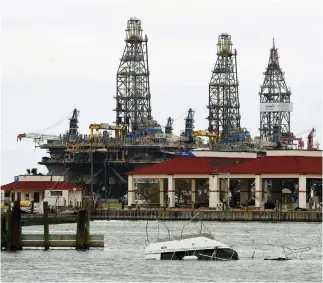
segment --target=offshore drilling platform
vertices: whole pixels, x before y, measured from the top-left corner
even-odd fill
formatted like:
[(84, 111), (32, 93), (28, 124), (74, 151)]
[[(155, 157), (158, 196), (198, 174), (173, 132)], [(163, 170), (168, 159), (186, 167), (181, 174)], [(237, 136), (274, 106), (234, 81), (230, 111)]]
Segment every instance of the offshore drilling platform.
[[(260, 91), (260, 137), (252, 139), (247, 129), (241, 127), (241, 122), (238, 84), (237, 52), (233, 47), (230, 35), (222, 33), (218, 38), (217, 51), (217, 58), (209, 85), (208, 130), (195, 130), (194, 123), (194, 112), (190, 107), (185, 120), (185, 130), (181, 132), (179, 136), (173, 134), (173, 120), (170, 116), (164, 128), (152, 117), (151, 95), (149, 79), (150, 75), (148, 61), (148, 37), (142, 34), (141, 20), (131, 17), (127, 24), (126, 35), (126, 44), (117, 73), (116, 109), (116, 120), (113, 124), (105, 123), (91, 124), (87, 135), (78, 132), (78, 121), (79, 111), (75, 108), (70, 119), (68, 131), (62, 135), (46, 135), (39, 133), (27, 133), (18, 135), (18, 140), (25, 138), (32, 138), (37, 146), (46, 150), (50, 157), (43, 157), (39, 164), (44, 165), (48, 168), (48, 175), (64, 175), (65, 180), (71, 182), (83, 182), (86, 186), (88, 191), (94, 192), (106, 187), (107, 197), (117, 198), (125, 194), (127, 190), (127, 181), (125, 173), (136, 168), (162, 162), (175, 156), (182, 156), (192, 154), (195, 150), (216, 151), (253, 151), (262, 154), (267, 150), (276, 149), (303, 149), (304, 144), (301, 138), (296, 138), (290, 131), (290, 114), (292, 107), (290, 100), (291, 92), (287, 87), (278, 60), (278, 53), (275, 45), (271, 48), (269, 63), (265, 73), (265, 79)], [(308, 135), (308, 149), (315, 149), (313, 144), (314, 128)]]

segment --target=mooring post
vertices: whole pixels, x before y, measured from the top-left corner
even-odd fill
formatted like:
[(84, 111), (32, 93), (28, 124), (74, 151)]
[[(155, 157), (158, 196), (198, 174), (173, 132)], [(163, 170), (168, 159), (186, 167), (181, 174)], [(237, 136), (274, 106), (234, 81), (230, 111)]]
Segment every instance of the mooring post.
[(4, 213), (2, 213), (1, 216), (1, 249), (6, 246), (5, 238), (6, 232), (6, 217)]
[(12, 225), (11, 246), (11, 250), (20, 250), (22, 249), (21, 234), (21, 215), (20, 206), (20, 202), (19, 200), (14, 202), (14, 207), (12, 215)]
[(76, 241), (76, 248), (77, 250), (82, 249), (84, 249), (84, 242), (85, 232), (86, 216), (86, 212), (84, 209), (80, 209), (78, 212), (77, 217), (77, 222)]
[(49, 210), (48, 203), (49, 202), (45, 201), (43, 203), (43, 214), (44, 232), (44, 246), (45, 250), (48, 250), (49, 248), (49, 221), (48, 214)]
[(34, 214), (34, 201), (32, 201), (31, 204), (31, 214)]
[(84, 243), (84, 249), (89, 249), (90, 243), (90, 219), (91, 209), (92, 199), (90, 198), (85, 198), (84, 201), (84, 208), (86, 212), (85, 221), (85, 226)]
[(6, 248), (9, 252), (11, 250), (11, 246), (12, 232), (12, 215), (11, 202), (9, 202), (9, 203), (6, 215)]

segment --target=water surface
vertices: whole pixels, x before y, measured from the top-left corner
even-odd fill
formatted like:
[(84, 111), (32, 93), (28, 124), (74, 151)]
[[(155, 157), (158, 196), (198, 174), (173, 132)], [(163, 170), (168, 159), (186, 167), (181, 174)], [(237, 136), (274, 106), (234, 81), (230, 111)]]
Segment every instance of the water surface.
[[(218, 240), (236, 249), (241, 260), (228, 262), (214, 261), (144, 261), (144, 253), (146, 234), (146, 221), (93, 221), (91, 225), (91, 234), (105, 234), (105, 248), (86, 251), (77, 251), (73, 249), (52, 249), (48, 251), (40, 250), (23, 250), (19, 252), (1, 252), (1, 282), (234, 282), (238, 281), (243, 282), (322, 282), (322, 244), (321, 237), (322, 223), (293, 223), (205, 222), (205, 224)], [(265, 257), (278, 255), (283, 249), (273, 250), (272, 245), (284, 245), (292, 248), (311, 247), (310, 251), (303, 253), (301, 259), (295, 258), (289, 261), (270, 261), (264, 260)], [(50, 233), (75, 233), (77, 224), (60, 224), (58, 225), (50, 225)], [(168, 222), (169, 229), (179, 234), (184, 222)], [(42, 226), (23, 227), (23, 233), (39, 233), (43, 230)], [(148, 230), (150, 237), (155, 237), (157, 233), (157, 222), (149, 222)], [(198, 228), (191, 224), (187, 226), (186, 231), (196, 232)], [(165, 234), (165, 230), (160, 225), (159, 232)]]

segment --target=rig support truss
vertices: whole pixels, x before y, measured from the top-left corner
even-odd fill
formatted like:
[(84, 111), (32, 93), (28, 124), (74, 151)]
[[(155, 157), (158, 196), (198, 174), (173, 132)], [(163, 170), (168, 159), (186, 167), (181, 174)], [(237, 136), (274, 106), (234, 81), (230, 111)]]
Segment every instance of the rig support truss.
[(142, 35), (141, 21), (135, 18), (130, 18), (127, 23), (126, 36), (125, 40), (126, 44), (120, 63), (117, 74), (116, 113), (116, 126), (126, 126), (129, 132), (137, 132), (139, 128), (144, 127), (151, 119), (151, 110), (150, 97), (151, 99), (149, 80), (148, 55), (148, 51), (147, 47), (148, 37)]
[(212, 76), (209, 85), (209, 103), (208, 107), (209, 111), (209, 115), (207, 119), (209, 120), (209, 132), (215, 133), (220, 137), (229, 137), (232, 132), (240, 131), (240, 107), (238, 91), (237, 60), (236, 61), (237, 51), (232, 49), (231, 35), (223, 33), (218, 37), (217, 52), (217, 60), (214, 68), (212, 72)]
[(293, 135), (290, 131), (290, 112), (292, 112), (292, 104), (290, 101), (291, 91), (287, 86), (284, 77), (284, 73), (280, 67), (279, 62), (279, 58), (277, 48), (273, 39), (273, 46), (270, 50), (270, 56), (268, 65), (264, 73), (265, 77), (263, 83), (260, 87), (260, 93), (259, 91), (260, 99), (260, 135), (261, 139), (272, 139), (278, 141), (282, 139), (292, 137)]

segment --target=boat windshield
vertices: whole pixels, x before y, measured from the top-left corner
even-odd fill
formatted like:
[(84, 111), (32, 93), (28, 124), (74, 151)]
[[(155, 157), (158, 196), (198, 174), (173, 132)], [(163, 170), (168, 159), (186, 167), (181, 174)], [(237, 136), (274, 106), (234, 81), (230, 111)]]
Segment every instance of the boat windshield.
[[(170, 231), (168, 226), (167, 225), (167, 224), (155, 217), (157, 221), (163, 225), (166, 229), (168, 233), (168, 237), (159, 237), (159, 228), (157, 237), (156, 242), (161, 242), (177, 240), (193, 238), (199, 237), (203, 237), (214, 240), (214, 237), (207, 227), (203, 224), (202, 220), (200, 218), (200, 223), (199, 228), (195, 223), (193, 223), (197, 221), (192, 221), (200, 214), (196, 214), (196, 215), (183, 225), (180, 236), (175, 235)], [(199, 233), (183, 233), (184, 231), (185, 226), (186, 226), (192, 222), (197, 229)], [(149, 243), (147, 225), (148, 227), (148, 222), (147, 220), (146, 230), (147, 238), (146, 242)], [(204, 226), (205, 229), (203, 233), (202, 231)]]

